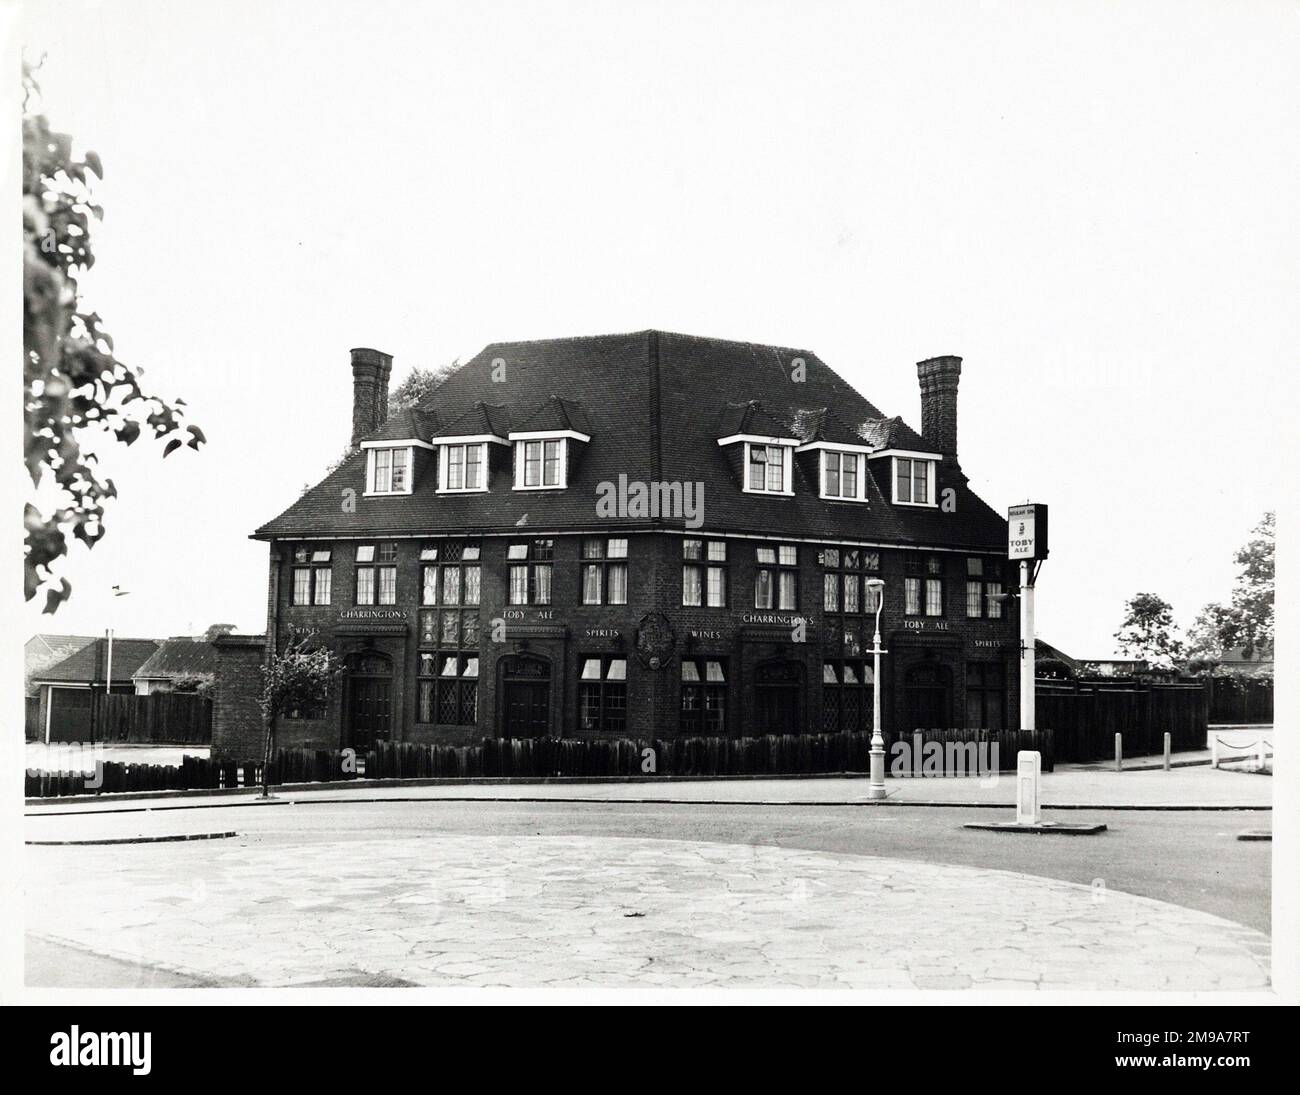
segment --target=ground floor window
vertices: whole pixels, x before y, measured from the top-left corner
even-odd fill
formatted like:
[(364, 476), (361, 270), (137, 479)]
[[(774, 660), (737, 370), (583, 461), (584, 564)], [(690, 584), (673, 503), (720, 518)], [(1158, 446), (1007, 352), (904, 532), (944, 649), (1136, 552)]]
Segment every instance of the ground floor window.
[(1005, 711), (1005, 665), (1000, 662), (969, 662), (966, 668), (966, 726), (970, 729), (1004, 729), (1006, 724)]
[(679, 730), (685, 734), (715, 736), (725, 734), (726, 724), (727, 674), (723, 659), (683, 658), (681, 662), (681, 704)]
[(823, 730), (828, 733), (847, 732), (870, 732), (871, 728), (873, 697), (873, 675), (871, 666), (865, 662), (853, 660), (836, 660), (823, 663), (822, 722)]
[(580, 728), (586, 732), (622, 733), (626, 728), (627, 685), (627, 660), (623, 657), (591, 656), (582, 658), (578, 692)]
[(420, 654), (417, 720), (422, 723), (433, 723), (445, 725), (475, 725), (477, 721), (479, 658), (475, 653), (452, 653), (429, 652)]

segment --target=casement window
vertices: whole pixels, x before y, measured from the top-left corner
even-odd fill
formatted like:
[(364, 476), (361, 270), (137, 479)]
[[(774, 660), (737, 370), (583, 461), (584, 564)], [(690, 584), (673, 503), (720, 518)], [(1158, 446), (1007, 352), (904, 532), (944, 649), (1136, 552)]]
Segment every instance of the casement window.
[(566, 487), (567, 475), (567, 440), (563, 438), (540, 438), (514, 441), (515, 463), (514, 489), (554, 489)]
[(966, 666), (966, 728), (971, 729), (1005, 729), (1006, 689), (1005, 665), (1000, 662), (968, 662)]
[(792, 452), (791, 446), (779, 445), (767, 445), (754, 442), (745, 442), (745, 491), (751, 493), (792, 494), (791, 474)]
[(375, 545), (360, 545), (356, 546), (355, 589), (355, 604), (359, 606), (376, 605), (392, 605), (396, 603), (397, 568), (396, 563), (396, 544), (391, 542)]
[(935, 460), (912, 457), (894, 457), (894, 492), (893, 501), (899, 504), (935, 506)]
[(331, 550), (320, 548), (312, 549), (300, 544), (293, 552), (291, 604), (295, 606), (327, 606), (331, 603), (332, 585)]
[(821, 451), (822, 486), (821, 497), (828, 499), (854, 501), (866, 501), (865, 460), (863, 453), (829, 450)]
[(582, 657), (578, 689), (579, 721), (581, 729), (587, 732), (622, 733), (626, 727), (627, 689), (627, 659), (620, 656), (593, 656)]
[(688, 538), (683, 541), (683, 563), (682, 606), (727, 607), (728, 600), (727, 543), (720, 540), (704, 540)]
[(488, 459), (488, 442), (470, 442), (439, 445), (439, 491), (445, 493), (487, 491)]
[(857, 657), (869, 647), (874, 626), (874, 612), (866, 581), (880, 574), (881, 558), (879, 550), (848, 547), (826, 547), (818, 554), (823, 571), (823, 607), (825, 614), (826, 639), (829, 650), (847, 657)]
[(481, 593), (480, 544), (475, 542), (445, 541), (425, 545), (420, 552), (421, 572), (421, 605), (479, 606)]
[(871, 730), (874, 679), (871, 665), (864, 660), (826, 660), (823, 664), (823, 686), (822, 695), (823, 731), (827, 733), (854, 732), (866, 732)]
[(412, 447), (368, 447), (366, 494), (374, 495), (409, 494), (412, 488), (411, 473)]
[(702, 736), (718, 736), (726, 733), (727, 682), (726, 659), (696, 658), (684, 657), (681, 661), (681, 703), (679, 729), (681, 733)]
[(627, 603), (628, 587), (628, 542), (626, 538), (602, 538), (588, 537), (582, 543), (581, 584), (581, 603), (587, 605), (623, 605)]
[(476, 653), (421, 652), (419, 656), (417, 703), (416, 720), (421, 723), (445, 725), (475, 725), (477, 721), (479, 658)]
[(904, 615), (915, 616), (940, 617), (944, 615), (944, 589), (942, 559), (931, 556), (924, 560), (910, 559), (905, 564), (907, 574), (904, 579)]
[(1000, 619), (1003, 615), (1003, 606), (993, 596), (1003, 592), (1003, 586), (1000, 560), (969, 557), (967, 561), (966, 614), (968, 618)]
[(761, 545), (756, 548), (755, 608), (762, 609), (793, 610), (798, 609), (798, 560), (796, 545)]
[(509, 605), (551, 605), (551, 584), (554, 541), (550, 539), (512, 542), (508, 548)]

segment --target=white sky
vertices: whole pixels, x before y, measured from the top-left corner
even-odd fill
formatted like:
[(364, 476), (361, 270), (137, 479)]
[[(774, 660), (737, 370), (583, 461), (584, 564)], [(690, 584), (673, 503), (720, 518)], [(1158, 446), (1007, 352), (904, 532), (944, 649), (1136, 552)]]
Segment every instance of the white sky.
[(49, 52), (42, 79), (50, 121), (102, 155), (106, 169), (89, 302), (159, 394), (183, 396), (211, 444), (161, 460), (147, 445), (103, 459), (122, 494), (93, 553), (76, 546), (65, 568), (74, 598), (52, 618), (28, 605), (25, 631), (102, 632), (114, 583), (133, 592), (114, 607), (117, 633), (161, 637), (228, 620), (251, 632), (265, 626), (266, 547), (246, 535), (287, 506), (348, 442), (351, 346), (372, 345), (396, 355), (395, 372), (470, 356), (489, 341), (655, 328), (812, 348), (885, 411), (921, 425), (914, 362), (943, 352), (964, 355), (959, 428), (964, 471), (995, 509), (1030, 498), (1052, 504), (1052, 551), (1039, 587), (1039, 634), (1075, 655), (1109, 655), (1124, 599), (1139, 590), (1163, 594), (1186, 625), (1204, 602), (1229, 595), (1233, 552), (1295, 473), (1275, 456), (1294, 430), (1297, 321), (1297, 4), (1258, 2), (992, 3), (404, 4), (71, 2), (28, 6), (27, 52)]

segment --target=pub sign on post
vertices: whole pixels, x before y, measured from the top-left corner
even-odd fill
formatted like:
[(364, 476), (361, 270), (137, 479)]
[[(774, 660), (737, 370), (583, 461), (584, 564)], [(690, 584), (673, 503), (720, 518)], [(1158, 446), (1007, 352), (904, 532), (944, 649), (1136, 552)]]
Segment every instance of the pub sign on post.
[(1010, 507), (1008, 511), (1008, 559), (1013, 560), (1042, 560), (1048, 556), (1048, 506), (1044, 504), (1025, 504)]

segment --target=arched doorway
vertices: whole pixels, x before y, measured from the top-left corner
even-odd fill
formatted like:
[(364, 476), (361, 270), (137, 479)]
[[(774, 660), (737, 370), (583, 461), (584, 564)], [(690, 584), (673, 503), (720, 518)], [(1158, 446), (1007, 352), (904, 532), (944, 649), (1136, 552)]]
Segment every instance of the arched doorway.
[(754, 733), (758, 736), (796, 734), (802, 731), (802, 715), (803, 667), (798, 661), (782, 660), (760, 664), (755, 671), (754, 712)]
[(904, 724), (901, 729), (905, 732), (921, 729), (950, 728), (952, 724), (952, 674), (949, 668), (941, 664), (929, 662), (914, 666), (907, 670), (904, 677), (903, 697), (904, 705)]
[(350, 655), (347, 661), (347, 690), (348, 698), (347, 745), (361, 753), (373, 747), (376, 742), (389, 740), (391, 734), (392, 714), (392, 661), (386, 656), (372, 650)]
[(549, 736), (550, 726), (550, 664), (548, 660), (534, 656), (517, 654), (503, 657), (499, 662), (500, 688), (501, 733), (504, 738), (532, 738)]

